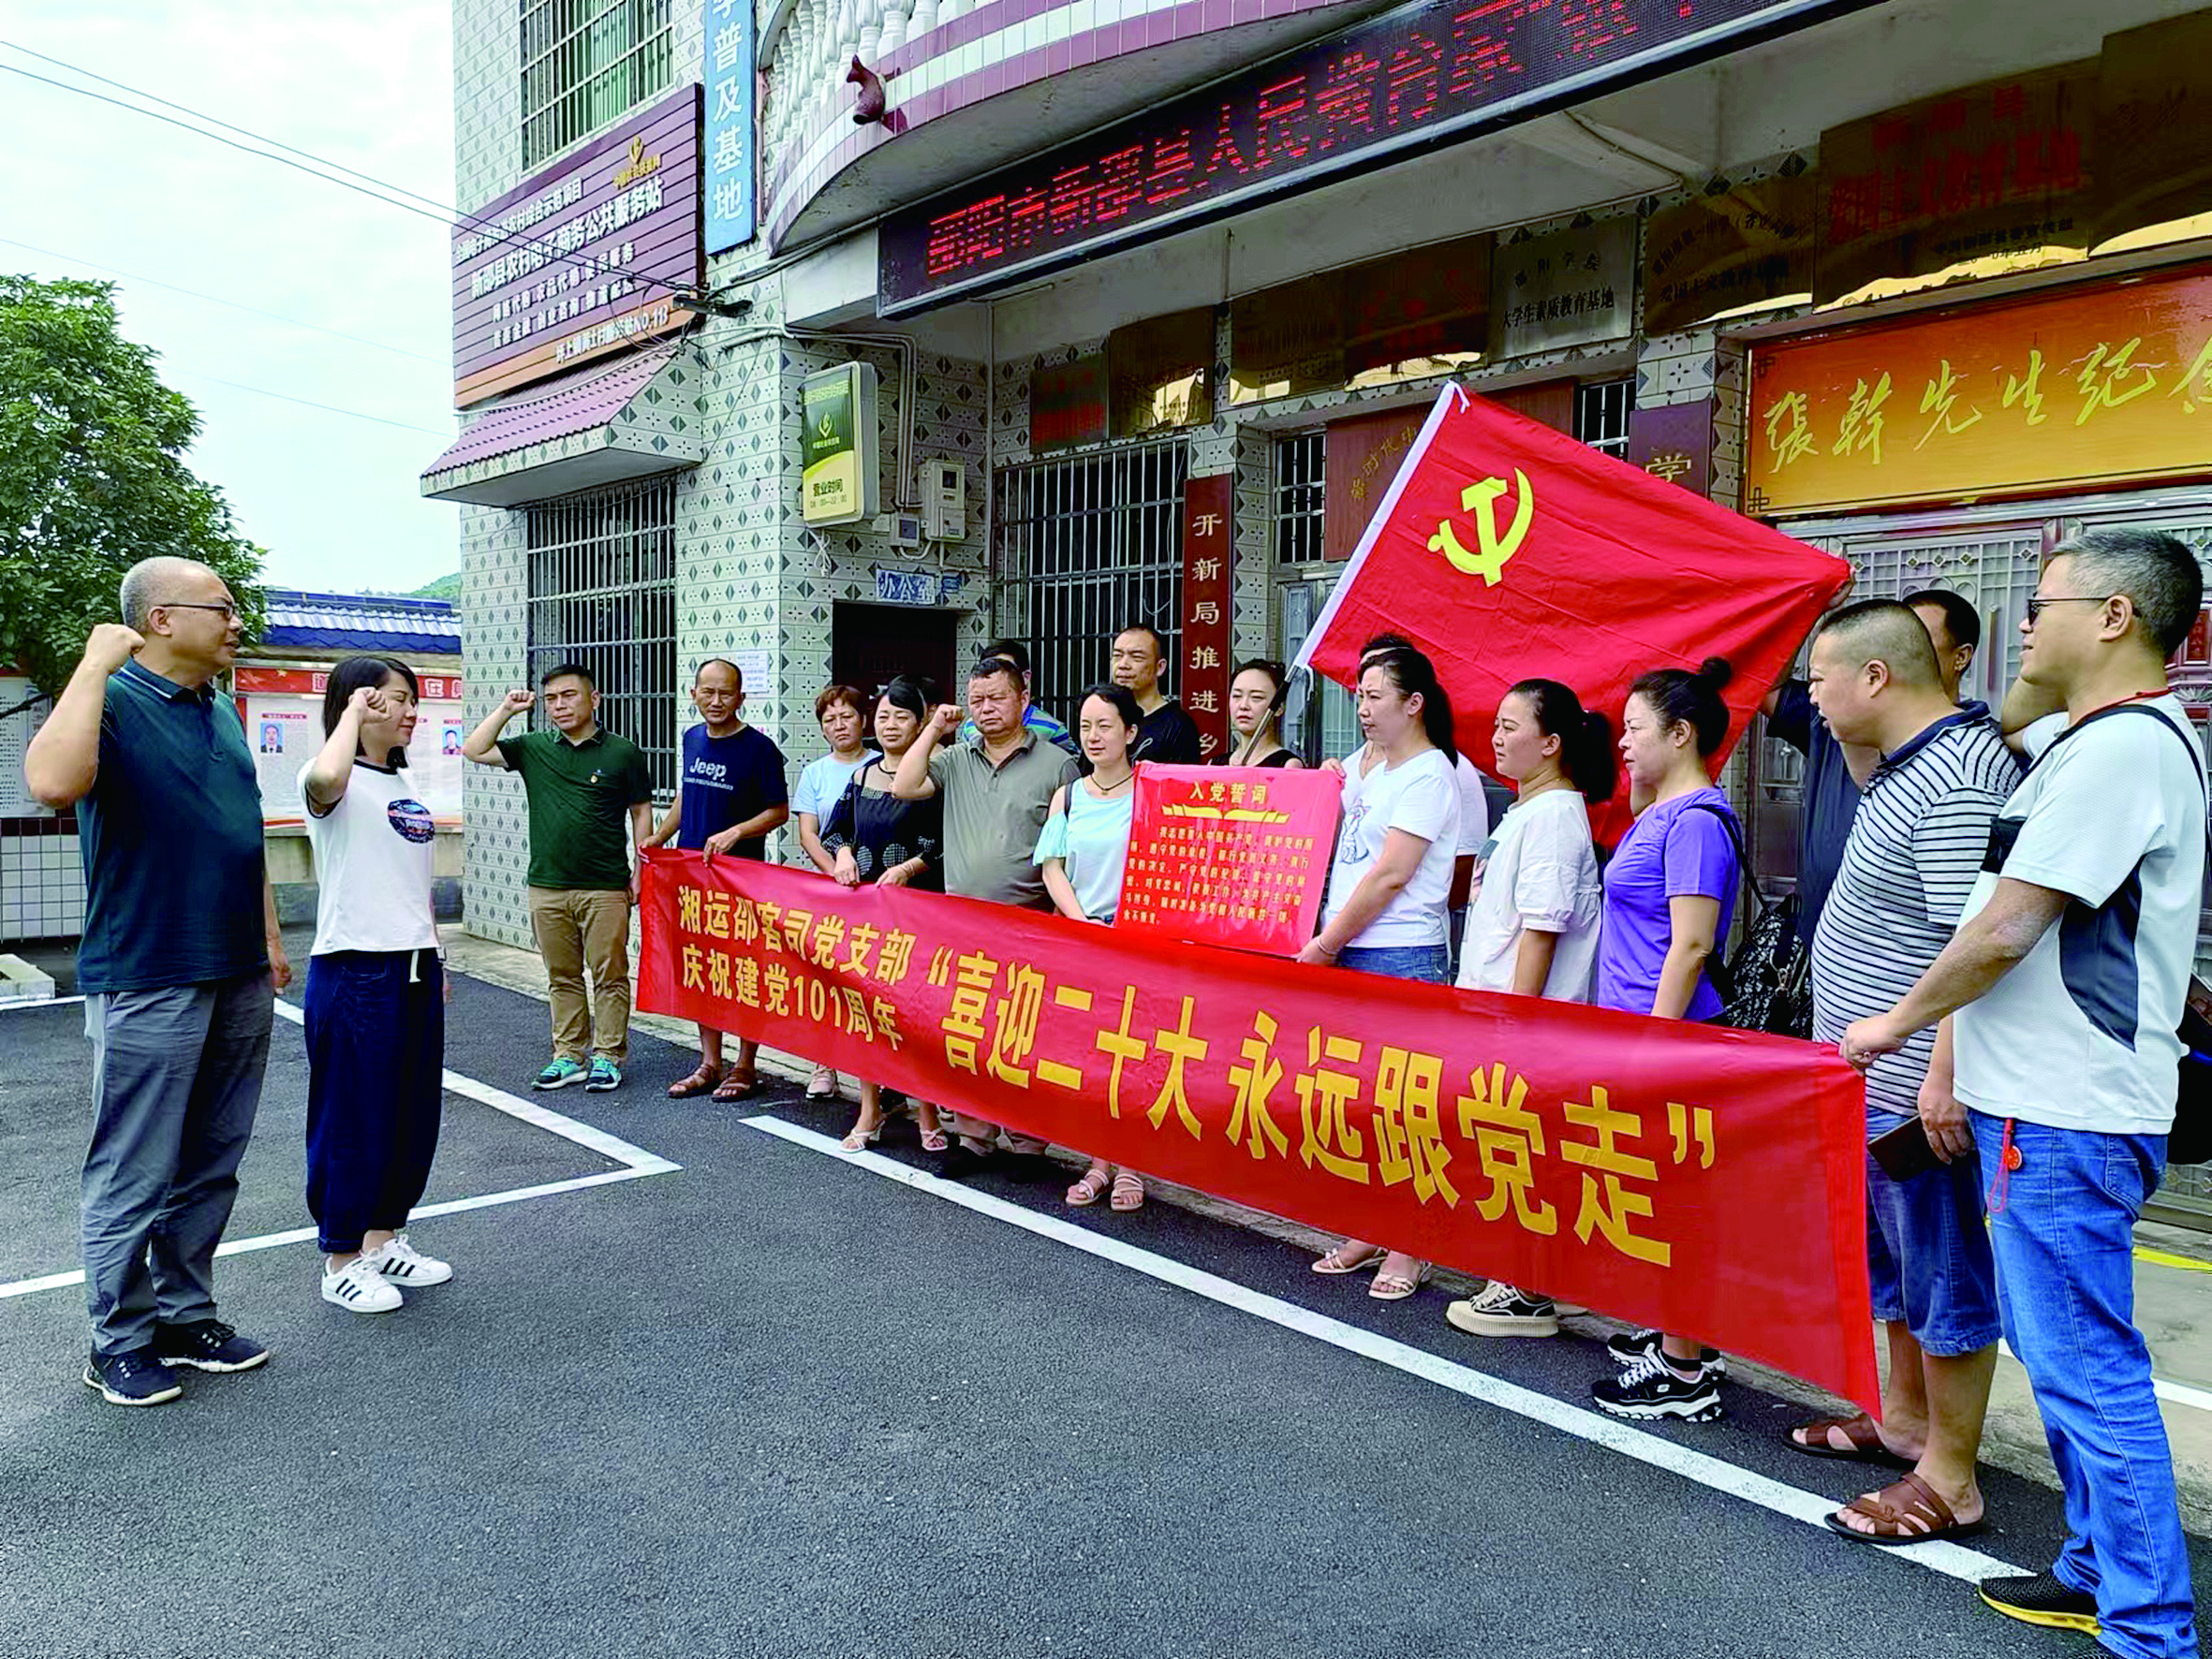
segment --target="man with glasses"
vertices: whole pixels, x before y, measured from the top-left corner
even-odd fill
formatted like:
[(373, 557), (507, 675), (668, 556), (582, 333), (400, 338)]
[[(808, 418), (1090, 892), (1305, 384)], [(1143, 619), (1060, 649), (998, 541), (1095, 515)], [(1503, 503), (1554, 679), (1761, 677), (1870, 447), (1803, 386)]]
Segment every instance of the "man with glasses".
[(176, 1366), (225, 1373), (262, 1365), (269, 1352), (216, 1317), (212, 1263), (238, 1192), (237, 1171), (258, 1108), (272, 1030), (273, 992), (290, 980), (265, 869), (258, 775), (234, 703), (213, 683), (236, 657), (241, 621), (220, 574), (195, 561), (161, 556), (134, 565), (121, 583), (122, 624), (101, 624), (23, 760), (25, 784), (46, 807), (76, 811), (88, 900), (77, 969), (93, 1051), (94, 1131), (81, 1182), (82, 1250), (94, 1343), (82, 1380), (117, 1406), (154, 1406), (182, 1394)]
[(1897, 1005), (1844, 1031), (1842, 1055), (1863, 1070), (1948, 1015), (1954, 1042), (1954, 1100), (1921, 1098), (1920, 1114), (1939, 1156), (1978, 1155), (1983, 1174), (2003, 1330), (2028, 1374), (2064, 1492), (2068, 1537), (2050, 1569), (1983, 1581), (1984, 1603), (2022, 1622), (2096, 1634), (2109, 1652), (2163, 1659), (2198, 1653), (2190, 1564), (2148, 1349), (2134, 1322), (2133, 1226), (2164, 1173), (2183, 1048), (2177, 1033), (2190, 982), (2206, 853), (2206, 801), (2201, 749), (2187, 712), (2167, 685), (2166, 664), (2198, 618), (2204, 583), (2194, 555), (2175, 538), (2146, 529), (2088, 530), (2050, 554), (2022, 627), (2022, 689), (2006, 702), (2009, 718), (2038, 703), (2052, 712), (2019, 733), (2031, 767), (2000, 810), (1957, 934)]

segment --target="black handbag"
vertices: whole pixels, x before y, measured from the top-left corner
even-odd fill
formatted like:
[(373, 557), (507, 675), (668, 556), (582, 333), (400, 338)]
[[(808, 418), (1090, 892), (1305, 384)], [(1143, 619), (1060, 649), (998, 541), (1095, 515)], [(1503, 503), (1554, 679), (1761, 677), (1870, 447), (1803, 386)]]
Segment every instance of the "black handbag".
[(1745, 888), (1749, 891), (1756, 912), (1735, 950), (1725, 961), (1710, 960), (1706, 969), (1724, 1006), (1714, 1022), (1737, 1028), (1809, 1039), (1813, 1021), (1809, 953), (1797, 933), (1798, 897), (1792, 893), (1777, 903), (1768, 899), (1753, 878), (1746, 846), (1734, 815), (1702, 800), (1688, 809), (1708, 813), (1721, 821), (1734, 851)]

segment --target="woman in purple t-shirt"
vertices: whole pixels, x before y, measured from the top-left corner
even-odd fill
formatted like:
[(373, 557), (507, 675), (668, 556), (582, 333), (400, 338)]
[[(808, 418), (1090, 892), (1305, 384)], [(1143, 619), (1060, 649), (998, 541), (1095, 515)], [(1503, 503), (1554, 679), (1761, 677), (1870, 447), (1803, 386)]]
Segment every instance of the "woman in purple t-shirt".
[[(1730, 713), (1718, 694), (1733, 676), (1730, 664), (1716, 656), (1692, 673), (1672, 668), (1646, 673), (1634, 683), (1624, 711), (1621, 745), (1632, 802), (1645, 802), (1606, 869), (1592, 1003), (1662, 1019), (1709, 1020), (1722, 1006), (1704, 967), (1730, 926), (1739, 874), (1727, 798), (1710, 782), (1709, 758), (1726, 739)], [(1705, 1422), (1719, 1417), (1720, 1357), (1691, 1339), (1646, 1330), (1615, 1337), (1608, 1345), (1624, 1371), (1593, 1386), (1594, 1402), (1612, 1415), (1634, 1418), (1678, 1417)]]

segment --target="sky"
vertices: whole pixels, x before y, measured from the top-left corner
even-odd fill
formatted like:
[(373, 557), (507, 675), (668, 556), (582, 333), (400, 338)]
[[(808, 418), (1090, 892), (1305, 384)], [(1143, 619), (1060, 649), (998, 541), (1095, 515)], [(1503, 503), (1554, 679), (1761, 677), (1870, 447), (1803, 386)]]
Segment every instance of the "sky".
[[(0, 269), (49, 280), (67, 276), (115, 280), (124, 336), (158, 351), (157, 372), (198, 408), (203, 428), (187, 462), (228, 498), (241, 533), (267, 549), (266, 583), (333, 592), (406, 591), (459, 568), (457, 507), (420, 499), (416, 479), (452, 437), (449, 234), (440, 224), (90, 98), (0, 71)], [(273, 5), (264, 0), (11, 0), (0, 9), (0, 37), (443, 202), (452, 201), (450, 16), (448, 0), (379, 0), (373, 6)], [(125, 95), (0, 46), (0, 65)], [(155, 286), (141, 277), (276, 314), (261, 316)], [(264, 394), (272, 392), (352, 413), (332, 413)]]

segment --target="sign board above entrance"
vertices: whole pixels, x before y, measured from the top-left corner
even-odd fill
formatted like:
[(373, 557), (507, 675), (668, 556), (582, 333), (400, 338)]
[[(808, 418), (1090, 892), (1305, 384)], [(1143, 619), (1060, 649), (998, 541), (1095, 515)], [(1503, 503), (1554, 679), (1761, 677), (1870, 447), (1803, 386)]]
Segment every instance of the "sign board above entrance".
[(1871, 3), (1859, 0), (1419, 0), (890, 216), (879, 228), (879, 311), (892, 317), (1026, 278), (1111, 247), (1139, 242), (1455, 139), (1467, 139)]
[(461, 407), (684, 327), (688, 318), (671, 305), (677, 288), (696, 288), (702, 276), (700, 175), (700, 89), (693, 84), (653, 106), (463, 220), (451, 239), (456, 405)]

